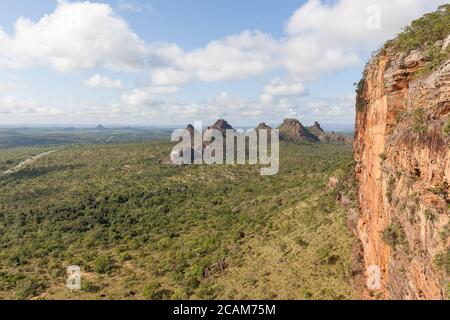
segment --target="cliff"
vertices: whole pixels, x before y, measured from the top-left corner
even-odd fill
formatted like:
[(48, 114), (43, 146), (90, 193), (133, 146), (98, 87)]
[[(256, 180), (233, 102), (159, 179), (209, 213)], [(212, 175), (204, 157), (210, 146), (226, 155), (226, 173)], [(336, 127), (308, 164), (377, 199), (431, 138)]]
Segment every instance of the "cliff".
[(450, 248), (450, 197), (450, 62), (449, 58), (450, 10), (447, 6), (416, 21), (394, 40), (389, 42), (368, 64), (357, 90), (357, 103), (356, 130), (354, 143), (360, 212), (358, 231), (364, 250), (365, 267), (379, 266), (381, 270), (381, 287), (368, 293), (372, 298), (409, 299), (444, 299), (448, 295)]

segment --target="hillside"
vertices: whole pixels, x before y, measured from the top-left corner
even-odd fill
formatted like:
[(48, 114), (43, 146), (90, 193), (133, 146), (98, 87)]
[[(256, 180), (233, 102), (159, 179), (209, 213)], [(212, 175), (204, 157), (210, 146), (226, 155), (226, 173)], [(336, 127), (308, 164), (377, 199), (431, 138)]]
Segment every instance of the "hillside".
[(450, 224), (450, 66), (450, 4), (415, 21), (395, 39), (391, 41), (370, 61), (358, 86), (355, 148), (356, 170), (361, 215), (359, 223), (359, 234), (363, 244), (366, 267), (373, 265), (380, 266), (382, 273), (382, 288), (370, 293), (372, 297), (399, 299), (443, 299), (449, 294), (450, 258)]
[[(255, 166), (173, 166), (166, 163), (173, 144), (162, 142), (148, 142), (113, 145), (95, 145), (60, 149), (37, 160), (15, 173), (0, 178), (0, 298), (39, 299), (89, 299), (234, 298), (345, 299), (357, 297), (353, 275), (361, 273), (355, 257), (358, 246), (348, 227), (354, 221), (353, 164), (351, 147), (320, 144), (281, 143), (280, 174), (263, 178)], [(78, 264), (82, 271), (82, 290), (73, 292), (65, 287), (65, 267)], [(15, 163), (27, 154), (24, 149), (0, 150), (3, 159), (10, 158)], [(34, 148), (28, 151), (31, 156), (42, 152)]]

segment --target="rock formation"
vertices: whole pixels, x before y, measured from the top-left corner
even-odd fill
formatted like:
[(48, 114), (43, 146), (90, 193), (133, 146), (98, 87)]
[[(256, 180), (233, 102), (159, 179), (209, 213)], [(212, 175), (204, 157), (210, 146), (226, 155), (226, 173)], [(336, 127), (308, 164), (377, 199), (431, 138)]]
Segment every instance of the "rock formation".
[(255, 129), (257, 131), (262, 129), (265, 130), (269, 130), (269, 131), (273, 129), (270, 126), (266, 125), (267, 124), (263, 122), (259, 124)]
[[(358, 84), (356, 127), (354, 144), (360, 213), (358, 232), (364, 248), (364, 259), (367, 268), (374, 265), (381, 268), (381, 288), (370, 293), (373, 297), (397, 299), (443, 299), (448, 295), (449, 265), (450, 229), (449, 224), (450, 210), (450, 68), (449, 51), (443, 46), (445, 41), (436, 41), (431, 47), (407, 50), (401, 40), (409, 35), (406, 31), (397, 41), (391, 41), (370, 61), (364, 73), (364, 79)], [(445, 20), (450, 27), (450, 8), (440, 12)], [(443, 52), (439, 59), (429, 55), (429, 49)], [(433, 24), (424, 20), (419, 23), (422, 27)], [(419, 30), (430, 35), (436, 33)], [(435, 13), (424, 19), (436, 17)]]
[(332, 133), (328, 133), (324, 131), (320, 124), (316, 121), (315, 121), (313, 126), (309, 127), (308, 130), (317, 137), (320, 141), (324, 143), (339, 144), (351, 144), (353, 140), (352, 137), (337, 134), (333, 132)]
[(226, 120), (220, 119), (219, 119), (212, 125), (207, 128), (208, 129), (215, 129), (221, 131), (224, 136), (226, 135), (226, 130), (233, 130), (233, 128)]
[(279, 127), (280, 135), (280, 140), (293, 141), (300, 141), (319, 142), (319, 138), (315, 135), (310, 132), (306, 127), (304, 127), (300, 121), (296, 119), (285, 119), (281, 126)]

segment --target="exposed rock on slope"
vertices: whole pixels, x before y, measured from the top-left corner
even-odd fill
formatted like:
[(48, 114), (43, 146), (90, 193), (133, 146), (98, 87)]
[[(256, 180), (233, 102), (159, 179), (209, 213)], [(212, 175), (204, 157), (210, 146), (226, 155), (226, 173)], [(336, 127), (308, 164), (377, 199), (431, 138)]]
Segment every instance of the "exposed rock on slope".
[[(443, 299), (448, 293), (445, 289), (448, 283), (450, 234), (449, 220), (450, 212), (450, 138), (448, 129), (450, 121), (450, 62), (443, 41), (436, 41), (428, 47), (418, 47), (421, 39), (412, 39), (408, 42), (399, 42), (408, 36), (407, 30), (397, 41), (390, 42), (368, 65), (365, 71), (365, 77), (358, 86), (356, 128), (354, 147), (357, 164), (356, 173), (359, 189), (360, 216), (358, 230), (363, 246), (366, 267), (377, 264), (382, 270), (382, 288), (372, 293), (380, 297), (396, 299)], [(420, 21), (421, 29), (413, 34), (436, 35), (430, 30), (422, 30), (427, 26), (434, 26), (434, 22)], [(434, 16), (449, 25), (450, 10), (447, 9)], [(416, 50), (405, 50), (405, 43), (410, 44), (417, 41)], [(437, 58), (430, 54), (430, 50), (443, 53)]]
[(310, 132), (306, 127), (304, 127), (300, 121), (296, 119), (285, 119), (283, 123), (279, 128), (280, 134), (280, 139), (282, 140), (299, 141), (303, 141), (318, 142), (319, 138), (315, 135)]
[(226, 120), (220, 119), (219, 119), (212, 125), (207, 128), (208, 129), (215, 129), (221, 131), (224, 136), (226, 135), (226, 130), (233, 130), (233, 128)]
[(316, 121), (313, 126), (309, 127), (308, 130), (317, 137), (320, 141), (325, 143), (340, 144), (351, 144), (352, 142), (353, 141), (351, 137), (335, 134), (334, 132), (330, 133), (325, 132), (322, 128), (320, 124)]
[(262, 129), (265, 130), (269, 130), (273, 129), (269, 126), (265, 124), (267, 123), (262, 122), (264, 123), (260, 123), (255, 129), (257, 131)]

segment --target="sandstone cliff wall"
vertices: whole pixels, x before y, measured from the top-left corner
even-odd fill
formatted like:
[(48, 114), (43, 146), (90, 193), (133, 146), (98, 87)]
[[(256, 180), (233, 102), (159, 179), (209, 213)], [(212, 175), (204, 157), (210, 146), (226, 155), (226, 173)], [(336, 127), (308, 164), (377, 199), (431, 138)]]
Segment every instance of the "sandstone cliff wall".
[(357, 102), (356, 133), (354, 143), (360, 212), (358, 231), (364, 250), (365, 267), (375, 265), (381, 267), (382, 287), (369, 293), (375, 298), (408, 299), (444, 299), (447, 294), (446, 289), (448, 278), (443, 269), (436, 264), (436, 257), (446, 252), (450, 245), (449, 233), (450, 153), (450, 137), (445, 128), (450, 118), (450, 61), (446, 61), (432, 72), (420, 76), (419, 70), (425, 62), (421, 52), (415, 51), (407, 55), (399, 53), (384, 52), (374, 57), (365, 70), (365, 76), (359, 87)]

